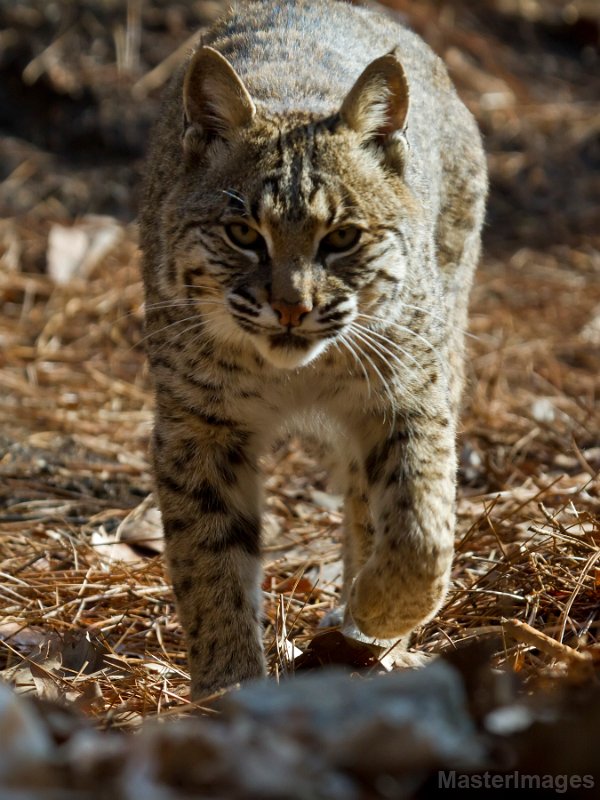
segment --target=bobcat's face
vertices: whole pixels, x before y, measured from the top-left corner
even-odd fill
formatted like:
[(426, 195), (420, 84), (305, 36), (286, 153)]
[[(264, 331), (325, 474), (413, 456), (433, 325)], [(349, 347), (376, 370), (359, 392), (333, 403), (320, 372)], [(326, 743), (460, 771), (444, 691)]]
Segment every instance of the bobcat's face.
[(394, 54), (387, 54), (369, 64), (348, 93), (339, 111), (324, 119), (290, 111), (261, 113), (234, 67), (218, 51), (204, 46), (192, 57), (183, 81), (184, 136), (181, 171), (166, 206), (165, 230), (169, 232), (169, 293), (185, 303), (195, 304), (210, 335), (221, 340), (251, 343), (261, 356), (278, 368), (297, 368), (315, 359), (330, 345), (344, 346), (350, 353), (362, 352), (361, 331), (368, 314), (385, 319), (402, 286), (405, 270), (405, 255), (414, 205), (401, 179), (402, 159), (401, 134), (408, 110), (408, 89), (402, 67)]
[(262, 121), (228, 142), (214, 141), (204, 153), (189, 158), (190, 172), (178, 205), (173, 210), (173, 225), (179, 218), (181, 233), (176, 250), (176, 276), (179, 292), (189, 300), (194, 298), (210, 333), (219, 339), (248, 340), (269, 363), (281, 368), (297, 368), (310, 362), (332, 345), (351, 347), (354, 334), (360, 339), (361, 314), (370, 313), (385, 318), (387, 303), (396, 296), (402, 284), (405, 263), (402, 218), (409, 214), (399, 199), (398, 180), (393, 184), (374, 154), (362, 148), (356, 138), (323, 122), (310, 122), (282, 130), (277, 123)]

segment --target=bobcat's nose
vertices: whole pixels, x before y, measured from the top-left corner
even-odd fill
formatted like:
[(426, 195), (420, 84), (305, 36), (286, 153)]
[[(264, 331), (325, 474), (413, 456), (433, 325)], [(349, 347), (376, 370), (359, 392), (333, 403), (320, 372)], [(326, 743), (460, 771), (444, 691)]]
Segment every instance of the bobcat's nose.
[(278, 316), (280, 324), (285, 327), (298, 327), (301, 323), (302, 319), (312, 310), (312, 305), (309, 300), (307, 303), (302, 302), (290, 304), (284, 301), (272, 301), (271, 306)]

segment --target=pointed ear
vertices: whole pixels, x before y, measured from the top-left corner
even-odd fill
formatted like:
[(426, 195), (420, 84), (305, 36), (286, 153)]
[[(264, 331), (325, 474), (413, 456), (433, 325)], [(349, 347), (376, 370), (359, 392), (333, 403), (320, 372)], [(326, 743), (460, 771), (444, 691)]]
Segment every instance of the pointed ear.
[(207, 46), (199, 49), (192, 58), (185, 75), (183, 86), (183, 102), (185, 117), (185, 122), (204, 137), (219, 136), (225, 138), (235, 129), (247, 125), (252, 119), (256, 111), (255, 106), (243, 82), (227, 59), (213, 48)]
[(381, 141), (398, 131), (402, 131), (405, 125), (409, 106), (409, 90), (406, 77), (396, 49), (389, 53), (371, 62), (359, 77), (344, 101), (340, 113), (340, 118), (348, 127), (362, 135), (364, 141), (372, 140)]

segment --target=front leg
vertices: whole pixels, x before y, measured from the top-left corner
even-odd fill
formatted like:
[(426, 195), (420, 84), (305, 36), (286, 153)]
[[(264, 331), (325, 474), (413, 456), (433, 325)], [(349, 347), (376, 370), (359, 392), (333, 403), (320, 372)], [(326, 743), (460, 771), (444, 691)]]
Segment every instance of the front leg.
[(375, 530), (374, 546), (371, 554), (358, 573), (351, 589), (348, 613), (363, 633), (369, 636), (388, 639), (404, 636), (433, 616), (443, 601), (449, 582), (453, 548), (455, 517), (455, 423), (448, 404), (435, 407), (432, 402), (427, 412), (413, 413), (398, 420), (389, 434), (377, 441), (374, 431), (362, 441), (365, 448), (365, 471), (370, 488), (369, 499)]
[(176, 598), (179, 618), (186, 635), (192, 683), (192, 698), (197, 699), (215, 690), (265, 673), (260, 620), (260, 517), (258, 476), (247, 433), (221, 420), (188, 415), (169, 416), (159, 414), (156, 421), (153, 452), (157, 492), (163, 520), (167, 560)]

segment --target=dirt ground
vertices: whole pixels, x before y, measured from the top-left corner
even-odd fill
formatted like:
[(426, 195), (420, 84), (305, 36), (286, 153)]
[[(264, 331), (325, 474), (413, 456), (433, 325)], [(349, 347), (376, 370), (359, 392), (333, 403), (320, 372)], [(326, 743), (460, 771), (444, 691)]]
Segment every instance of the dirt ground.
[[(135, 728), (142, 718), (182, 715), (190, 704), (183, 644), (162, 562), (159, 518), (152, 502), (148, 452), (153, 400), (143, 353), (142, 300), (135, 222), (136, 189), (148, 129), (157, 112), (159, 92), (197, 27), (209, 23), (224, 5), (218, 2), (0, 1), (0, 495), (0, 675), (21, 693), (71, 703), (102, 728)], [(452, 591), (437, 618), (417, 632), (412, 646), (427, 654), (448, 654), (471, 642), (489, 642), (490, 663), (515, 677), (529, 694), (563, 683), (594, 690), (600, 658), (600, 403), (600, 8), (594, 1), (506, 0), (415, 2), (400, 0), (387, 3), (444, 57), (461, 94), (479, 121), (488, 151), (491, 187), (483, 256), (471, 302), (469, 377), (461, 431), (457, 545)], [(313, 641), (319, 621), (335, 603), (339, 592), (340, 499), (328, 493), (326, 477), (293, 441), (264, 461), (267, 487), (265, 566), (265, 636), (271, 674), (278, 676), (329, 661), (386, 670), (369, 652), (347, 652), (337, 640)]]

